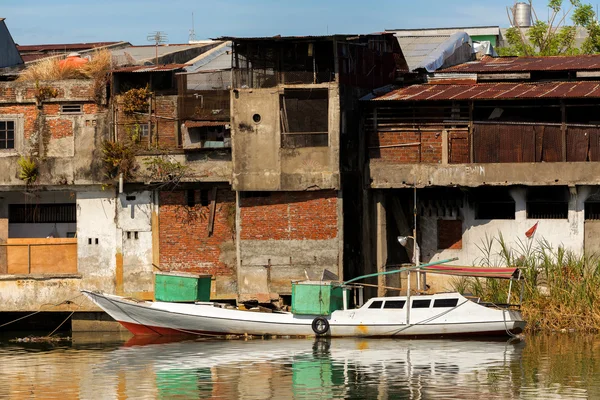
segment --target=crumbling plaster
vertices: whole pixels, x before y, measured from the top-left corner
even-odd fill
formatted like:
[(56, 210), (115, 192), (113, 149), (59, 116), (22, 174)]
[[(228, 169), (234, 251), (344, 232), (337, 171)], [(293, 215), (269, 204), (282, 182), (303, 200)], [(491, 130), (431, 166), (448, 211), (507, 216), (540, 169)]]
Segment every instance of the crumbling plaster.
[[(328, 116), (329, 114), (329, 146), (289, 149), (281, 149), (280, 106), (280, 97), (283, 93), (284, 87), (265, 89), (236, 89), (231, 97), (232, 111), (231, 123), (232, 127), (233, 167), (233, 189), (242, 191), (271, 190), (340, 189), (339, 166), (340, 103), (339, 96), (339, 86), (334, 83), (313, 85), (294, 85), (293, 89), (302, 89), (329, 88)], [(260, 116), (260, 121), (254, 121), (256, 115)]]

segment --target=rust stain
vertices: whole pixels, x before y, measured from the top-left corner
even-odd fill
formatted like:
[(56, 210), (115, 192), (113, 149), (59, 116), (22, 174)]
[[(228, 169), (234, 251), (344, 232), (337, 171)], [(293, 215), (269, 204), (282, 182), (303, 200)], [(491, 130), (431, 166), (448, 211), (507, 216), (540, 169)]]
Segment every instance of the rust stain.
[(116, 294), (119, 295), (123, 295), (123, 257), (122, 253), (118, 252), (117, 254), (116, 252), (116, 259), (115, 282), (115, 286)]
[(357, 326), (357, 330), (358, 330), (360, 334), (368, 334), (368, 327), (364, 325), (361, 324)]

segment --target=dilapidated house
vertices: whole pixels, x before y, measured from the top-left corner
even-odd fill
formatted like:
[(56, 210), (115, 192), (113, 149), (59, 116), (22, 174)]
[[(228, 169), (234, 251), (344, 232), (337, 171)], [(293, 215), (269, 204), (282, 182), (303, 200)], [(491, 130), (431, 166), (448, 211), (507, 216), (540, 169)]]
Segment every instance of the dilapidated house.
[[(444, 69), (430, 75), (427, 83), (404, 87), (365, 101), (364, 130), (368, 148), (371, 207), (369, 217), (372, 236), (369, 264), (381, 271), (386, 265), (408, 262), (412, 254), (397, 243), (396, 236), (411, 236), (414, 228), (413, 210), (416, 206), (417, 237), (423, 262), (459, 257), (458, 265), (476, 265), (489, 254), (483, 250), (492, 245), (489, 255), (493, 261), (499, 249), (500, 235), (510, 248), (542, 240), (553, 248), (562, 246), (577, 253), (595, 253), (599, 250), (598, 231), (600, 152), (598, 112), (600, 55), (563, 57), (488, 58)], [(412, 199), (416, 188), (416, 205)]]
[(358, 127), (358, 99), (374, 88), (393, 83), (400, 74), (407, 71), (407, 66), (396, 39), (390, 34), (342, 35), (304, 37), (225, 38), (233, 42), (233, 83), (231, 101), (231, 121), (233, 164), (232, 186), (237, 196), (236, 220), (237, 280), (240, 299), (257, 299), (263, 301), (291, 294), (290, 280), (321, 275), (325, 268), (341, 277), (360, 274), (362, 267), (360, 259), (362, 192)]

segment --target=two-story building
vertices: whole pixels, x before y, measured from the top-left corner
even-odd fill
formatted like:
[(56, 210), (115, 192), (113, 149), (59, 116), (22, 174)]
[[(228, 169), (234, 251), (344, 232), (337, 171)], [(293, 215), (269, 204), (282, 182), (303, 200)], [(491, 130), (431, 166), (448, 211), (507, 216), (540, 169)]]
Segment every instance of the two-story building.
[(500, 248), (500, 235), (509, 247), (525, 247), (542, 242), (555, 249), (561, 246), (578, 254), (598, 252), (600, 242), (597, 238), (600, 176), (598, 129), (600, 56), (553, 57), (489, 58), (448, 68), (430, 75), (427, 83), (400, 88), (365, 102), (365, 136), (368, 148), (371, 203), (371, 226), (375, 233), (370, 248), (374, 250), (368, 263), (382, 270), (386, 265), (407, 262), (412, 255), (398, 244), (397, 236), (412, 236), (415, 220), (417, 225), (417, 237), (423, 262), (458, 257), (457, 265), (479, 265), (489, 252), (493, 263)]

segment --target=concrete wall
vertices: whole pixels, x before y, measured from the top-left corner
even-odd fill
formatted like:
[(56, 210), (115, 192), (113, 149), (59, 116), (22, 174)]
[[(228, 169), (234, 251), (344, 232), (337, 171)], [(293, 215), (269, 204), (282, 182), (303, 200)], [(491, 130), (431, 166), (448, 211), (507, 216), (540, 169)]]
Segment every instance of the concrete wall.
[[(497, 240), (501, 234), (507, 246), (518, 251), (525, 246), (538, 246), (540, 241), (546, 241), (554, 250), (561, 246), (578, 254), (582, 254), (584, 249), (584, 203), (590, 191), (590, 187), (579, 187), (576, 195), (571, 195), (568, 205), (568, 219), (528, 219), (526, 213), (525, 188), (514, 188), (509, 191), (515, 202), (516, 215), (514, 220), (475, 220), (475, 211), (466, 201), (454, 215), (438, 216), (419, 216), (418, 228), (420, 232), (421, 262), (427, 262), (436, 261), (456, 257), (460, 259), (448, 265), (477, 266), (482, 266), (482, 258), (487, 255), (481, 250), (489, 240), (493, 241), (491, 253), (491, 262), (500, 266), (506, 266), (499, 254), (501, 246)], [(462, 220), (462, 228), (463, 232), (461, 248), (438, 250), (438, 218), (456, 220)], [(429, 274), (428, 281), (434, 290), (440, 290), (451, 289), (448, 285), (451, 279)], [(533, 239), (527, 238), (525, 234), (535, 223), (539, 223)], [(396, 242), (390, 246), (399, 246)]]
[[(77, 216), (78, 222), (77, 227), (78, 249), (78, 271), (83, 277), (82, 286), (110, 293), (116, 293), (116, 251), (117, 247), (116, 218), (116, 201), (114, 191), (90, 191), (77, 193)], [(117, 237), (121, 241), (121, 234)]]
[[(151, 297), (153, 290), (152, 239), (152, 215), (153, 193), (148, 191), (122, 193), (118, 195), (117, 203), (116, 236), (117, 243), (116, 264), (116, 272), (117, 290), (122, 284), (122, 292), (137, 297)], [(119, 253), (119, 239), (121, 243), (120, 254)]]
[[(329, 146), (291, 149), (281, 149), (280, 108), (280, 97), (283, 93), (283, 89), (235, 89), (232, 96), (232, 118), (233, 178), (233, 189), (243, 191), (268, 190), (340, 189), (339, 170), (339, 141), (340, 123), (339, 86), (332, 83), (316, 85), (294, 85), (294, 89), (329, 88), (328, 112), (329, 116)], [(254, 120), (255, 114), (260, 116), (259, 123)]]
[(455, 186), (474, 187), (486, 185), (502, 186), (519, 184), (540, 186), (557, 185), (600, 185), (600, 162), (516, 163), (478, 164), (454, 164), (450, 165), (426, 164), (409, 164), (405, 165), (377, 163), (371, 162), (369, 166), (371, 182), (370, 188), (411, 188), (416, 179), (417, 187), (440, 186)]
[(306, 279), (305, 271), (319, 280), (325, 268), (342, 277), (343, 273), (342, 220), (341, 214), (342, 202), (335, 190), (308, 192), (283, 192), (271, 193), (266, 197), (241, 197), (240, 202), (239, 244), (240, 258), (238, 280), (240, 300), (257, 299), (262, 302), (278, 296), (291, 294), (291, 281)]

